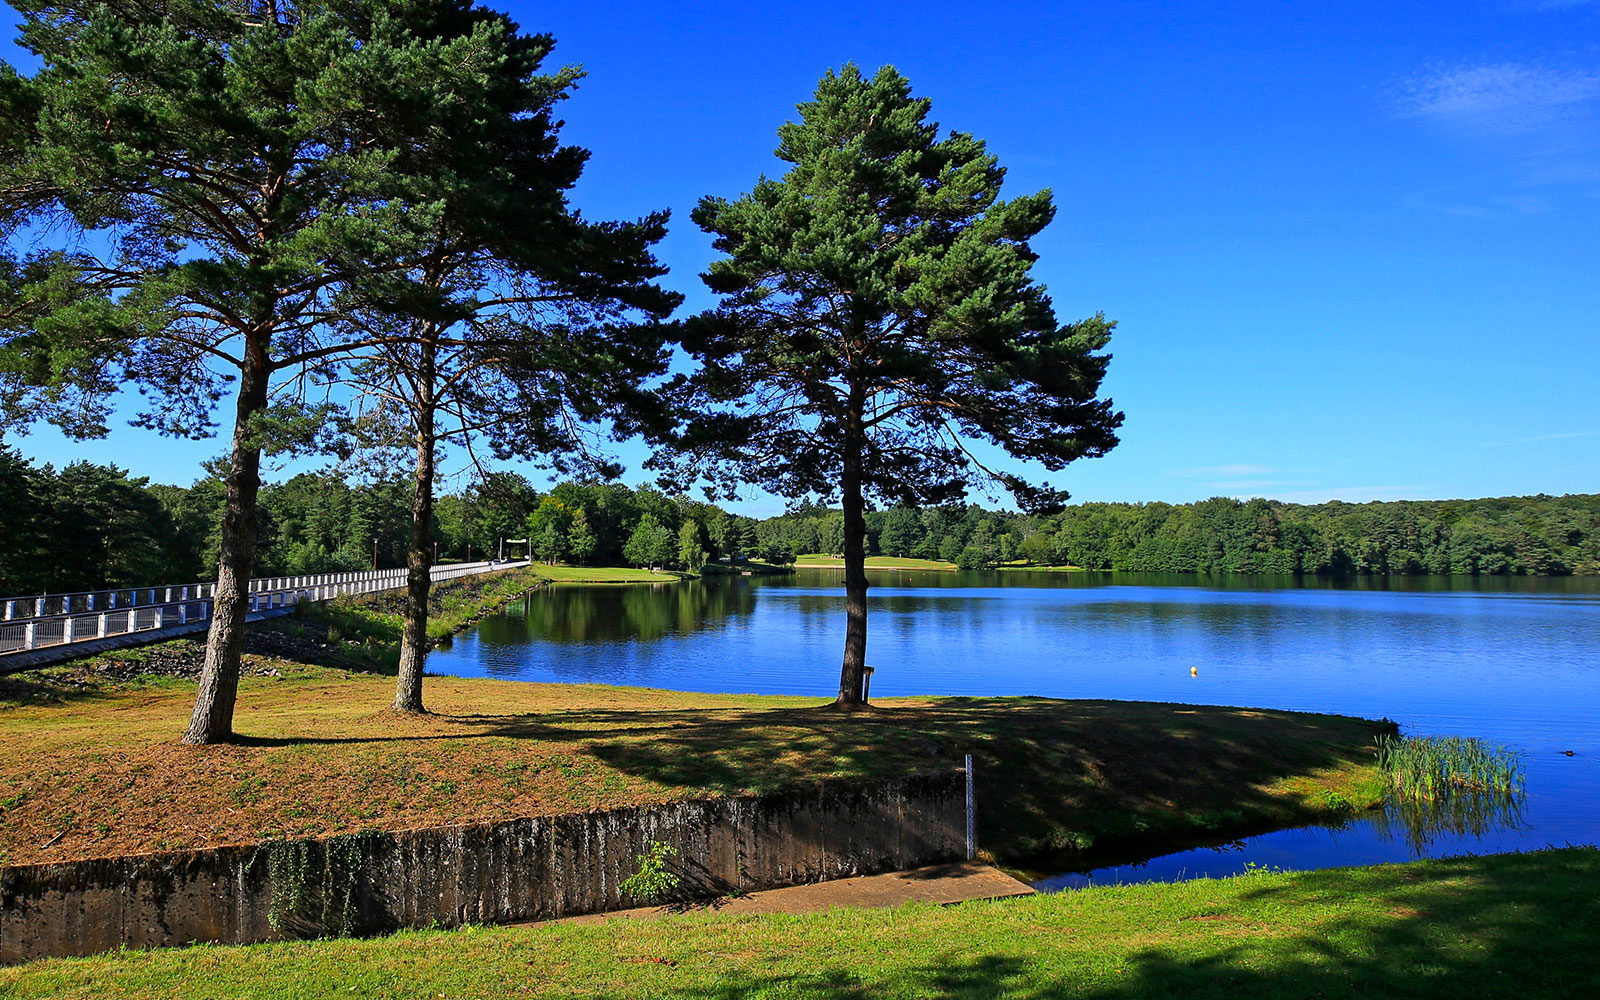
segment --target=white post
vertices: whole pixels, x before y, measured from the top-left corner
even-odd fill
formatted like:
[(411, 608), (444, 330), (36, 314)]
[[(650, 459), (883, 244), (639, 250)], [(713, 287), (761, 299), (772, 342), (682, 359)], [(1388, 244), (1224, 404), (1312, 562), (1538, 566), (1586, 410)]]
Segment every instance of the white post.
[(97, 638), (104, 638), (107, 634), (109, 614), (102, 612), (97, 617)]
[(965, 759), (966, 814), (966, 857), (969, 861), (975, 859), (975, 834), (974, 811), (975, 807), (973, 767), (971, 754), (966, 754)]
[(36, 634), (36, 623), (30, 620), (24, 627), (24, 643), (23, 647), (26, 651), (35, 648)]

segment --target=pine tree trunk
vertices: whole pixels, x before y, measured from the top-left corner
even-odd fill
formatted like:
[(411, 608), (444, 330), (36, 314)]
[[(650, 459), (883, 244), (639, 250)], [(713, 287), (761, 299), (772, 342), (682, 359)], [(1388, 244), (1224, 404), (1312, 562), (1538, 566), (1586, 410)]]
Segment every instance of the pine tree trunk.
[(867, 597), (868, 583), (864, 570), (866, 528), (865, 524), (861, 466), (865, 443), (860, 409), (852, 407), (847, 419), (842, 480), (843, 546), (847, 617), (847, 627), (839, 693), (835, 704), (848, 708), (864, 705), (865, 656), (867, 633)]
[(411, 508), (412, 520), (408, 559), (407, 595), (400, 656), (393, 710), (401, 712), (423, 713), (422, 680), (427, 647), (427, 627), (431, 586), (431, 566), (429, 540), (432, 519), (435, 452), (434, 409), (435, 344), (425, 340), (421, 347), (417, 383), (417, 451), (413, 498)]
[(232, 736), (232, 724), (237, 695), (241, 653), (257, 529), (257, 499), (260, 486), (260, 442), (253, 437), (250, 426), (252, 417), (266, 408), (270, 375), (263, 342), (254, 338), (246, 346), (237, 401), (230, 470), (226, 479), (219, 562), (212, 617), (194, 711), (183, 741), (190, 744), (208, 744), (226, 741)]

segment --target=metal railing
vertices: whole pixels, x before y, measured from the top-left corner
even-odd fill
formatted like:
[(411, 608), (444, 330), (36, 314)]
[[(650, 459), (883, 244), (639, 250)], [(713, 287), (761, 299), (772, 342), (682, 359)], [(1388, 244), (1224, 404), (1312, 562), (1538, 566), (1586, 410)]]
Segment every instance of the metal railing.
[[(0, 598), (0, 655), (148, 630), (157, 630), (207, 620), (213, 615), (216, 583), (200, 583), (8, 598)], [(247, 617), (312, 601), (405, 588), (408, 570), (400, 569), (253, 579), (249, 584), (247, 599)], [(435, 582), (530, 565), (528, 560), (441, 565), (431, 568), (430, 577)], [(16, 614), (22, 608), (34, 613)]]

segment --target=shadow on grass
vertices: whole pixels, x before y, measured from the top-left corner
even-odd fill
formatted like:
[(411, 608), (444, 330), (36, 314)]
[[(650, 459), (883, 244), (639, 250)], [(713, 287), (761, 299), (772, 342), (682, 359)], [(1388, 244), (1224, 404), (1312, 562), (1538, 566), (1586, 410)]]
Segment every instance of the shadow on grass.
[[(1239, 896), (1239, 927), (1224, 920), (1206, 923), (1204, 932), (1171, 934), (1186, 918), (1164, 923), (1160, 910), (1127, 928), (1126, 941), (1163, 939), (1163, 944), (1120, 950), (1114, 941), (1099, 955), (1057, 949), (1033, 935), (995, 953), (893, 968), (892, 982), (837, 965), (795, 974), (734, 974), (711, 985), (672, 991), (678, 996), (717, 1000), (775, 995), (832, 998), (875, 996), (1101, 1000), (1143, 997), (1239, 998), (1501, 997), (1593, 997), (1600, 988), (1600, 911), (1593, 902), (1600, 889), (1600, 852), (1590, 849), (1443, 861), (1397, 876), (1393, 867), (1315, 872), (1272, 883)], [(950, 951), (960, 955), (962, 942), (950, 941)], [(1072, 927), (1049, 928), (1070, 936)]]
[(972, 752), (976, 771), (981, 844), (1001, 855), (1017, 856), (1104, 840), (1162, 838), (1174, 831), (1215, 832), (1307, 819), (1304, 805), (1272, 793), (1273, 783), (1370, 760), (1374, 736), (1393, 727), (1353, 719), (1259, 710), (1129, 702), (951, 698), (860, 713), (840, 713), (830, 708), (696, 711), (593, 708), (546, 715), (450, 718), (482, 736), (574, 744), (619, 771), (672, 787), (726, 791), (759, 790), (834, 774), (889, 775), (956, 768)]

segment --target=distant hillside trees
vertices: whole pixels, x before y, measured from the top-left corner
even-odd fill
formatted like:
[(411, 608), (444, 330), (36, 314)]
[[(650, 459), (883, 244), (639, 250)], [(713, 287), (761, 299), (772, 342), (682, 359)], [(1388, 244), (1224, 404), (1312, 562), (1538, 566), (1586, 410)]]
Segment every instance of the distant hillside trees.
[[(942, 550), (976, 569), (996, 561), (1142, 572), (1355, 574), (1600, 575), (1600, 494), (1465, 500), (1305, 505), (1217, 498), (1190, 505), (1081, 503), (1045, 517), (968, 505), (927, 508), (896, 507), (865, 513), (867, 547), (872, 554), (937, 558)], [(221, 480), (205, 476), (190, 486), (153, 485), (114, 466), (78, 462), (61, 469), (33, 464), (0, 445), (0, 508), (8, 517), (0, 537), (0, 596), (201, 580), (215, 565), (223, 492)], [(712, 567), (746, 556), (783, 564), (799, 553), (840, 551), (841, 512), (811, 505), (759, 522), (709, 504), (616, 483), (564, 483), (543, 494), (520, 476), (510, 473), (439, 498), (430, 534), (443, 562), (496, 554), (502, 538), (540, 537), (546, 524), (566, 533), (560, 560), (621, 566), (624, 547), (647, 512), (668, 532), (673, 551), (664, 562), (683, 565), (685, 525), (690, 525)], [(382, 568), (406, 564), (412, 486), (404, 478), (353, 485), (334, 475), (305, 473), (262, 488), (256, 562), (263, 576), (365, 569), (373, 563), (374, 542)]]
[[(898, 507), (866, 514), (868, 540), (874, 554), (942, 559), (975, 569), (998, 561), (1138, 572), (1372, 575), (1600, 575), (1600, 495), (1549, 496), (1498, 499), (1302, 505), (1259, 499), (1214, 498), (1192, 504), (1079, 503), (1051, 516), (1028, 516), (967, 506), (917, 509)], [(762, 538), (785, 541), (804, 551), (839, 552), (827, 536), (839, 513), (810, 507), (761, 523)]]

